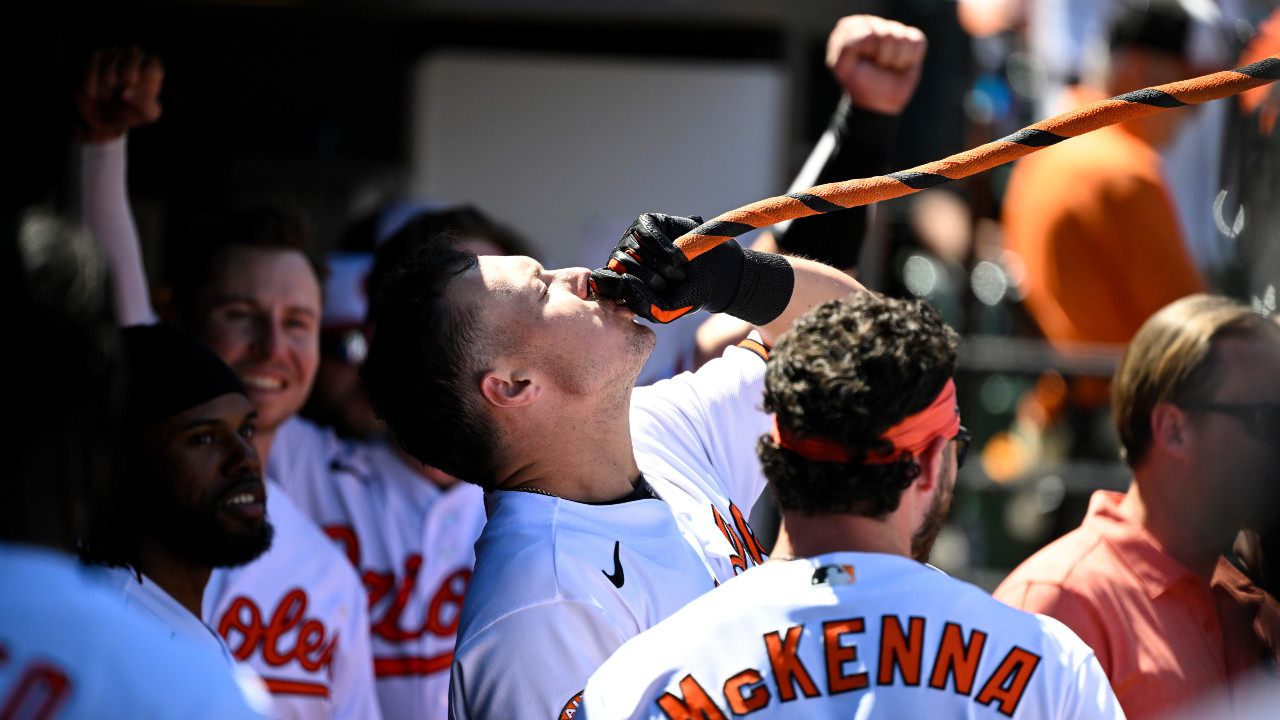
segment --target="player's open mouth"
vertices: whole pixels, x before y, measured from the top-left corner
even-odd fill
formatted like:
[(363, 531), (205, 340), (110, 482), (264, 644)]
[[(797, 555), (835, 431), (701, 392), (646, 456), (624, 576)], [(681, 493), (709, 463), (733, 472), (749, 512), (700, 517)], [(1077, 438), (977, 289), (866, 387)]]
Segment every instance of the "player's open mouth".
[(252, 374), (241, 374), (240, 379), (247, 389), (267, 390), (271, 391), (283, 389), (285, 382), (280, 378), (272, 376)]
[(259, 519), (265, 516), (265, 488), (260, 480), (255, 479), (250, 481), (238, 484), (223, 495), (220, 505), (222, 509), (239, 518), (248, 520)]

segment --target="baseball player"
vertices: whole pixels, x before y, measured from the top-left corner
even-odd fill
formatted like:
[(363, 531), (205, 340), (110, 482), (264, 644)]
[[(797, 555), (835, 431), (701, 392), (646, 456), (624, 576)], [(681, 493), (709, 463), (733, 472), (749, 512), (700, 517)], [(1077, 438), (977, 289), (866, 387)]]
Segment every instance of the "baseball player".
[[(817, 263), (726, 246), (686, 262), (670, 240), (698, 224), (693, 219), (647, 214), (633, 224), (614, 254), (629, 263), (628, 274), (581, 269), (547, 270), (529, 257), (477, 257), (444, 242), (404, 264), (382, 287), (384, 302), (363, 373), (370, 395), (403, 447), (421, 461), (486, 488), (489, 519), (476, 546), (477, 562), (460, 621), (452, 668), (450, 716), (556, 718), (574, 712), (586, 679), (622, 642), (661, 620), (695, 597), (764, 559), (764, 552), (745, 519), (764, 484), (759, 465), (744, 437), (756, 437), (768, 422), (759, 408), (765, 344), (813, 304), (861, 288), (844, 273)], [(760, 331), (748, 348), (732, 348), (697, 372), (631, 391), (654, 339), (651, 330), (632, 321), (636, 311), (670, 320), (703, 306), (751, 321)], [(688, 277), (657, 293), (638, 279), (658, 272)], [(604, 294), (627, 298), (625, 307), (595, 294), (591, 282)]]
[[(279, 477), (292, 479), (286, 489), (292, 499), (342, 547), (365, 582), (370, 608), (370, 637), (378, 696), (384, 717), (442, 720), (447, 716), (448, 684), (460, 611), (474, 565), (474, 545), (486, 520), (481, 490), (410, 458), (392, 439), (369, 443), (340, 444), (332, 432), (295, 418), (283, 426), (277, 440), (298, 450), (281, 458)], [(377, 261), (363, 286), (373, 296), (366, 329), (376, 327), (379, 283), (398, 259), (413, 255), (417, 248), (445, 231), (456, 244), (488, 240), (493, 252), (510, 233), (470, 207), (420, 213), (378, 248)], [(324, 463), (308, 473), (284, 464)], [(343, 288), (330, 286), (331, 296), (343, 293)]]
[(108, 430), (117, 419), (116, 336), (112, 328), (105, 266), (85, 234), (50, 216), (28, 212), (20, 223), (7, 216), (0, 244), (0, 292), (15, 336), (38, 339), (10, 356), (10, 372), (20, 380), (7, 390), (7, 398), (24, 416), (0, 437), (0, 588), (0, 718), (120, 719), (147, 718), (260, 718), (224, 658), (190, 642), (123, 602), (121, 592), (74, 558), (78, 542), (97, 533), (110, 520), (100, 509), (117, 494), (119, 477), (110, 473), (114, 437)]
[(123, 431), (125, 455), (117, 491), (101, 511), (110, 523), (83, 539), (82, 554), (86, 560), (111, 568), (109, 579), (120, 588), (126, 603), (153, 617), (176, 637), (200, 646), (234, 666), (234, 662), (223, 641), (201, 622), (202, 596), (212, 568), (243, 565), (262, 555), (272, 542), (273, 530), (265, 515), (261, 466), (252, 441), (257, 416), (238, 378), (210, 350), (174, 328), (141, 324), (121, 331), (129, 379)]
[(592, 676), (583, 699), (583, 714), (590, 719), (647, 718), (813, 717), (1122, 718), (1123, 714), (1093, 652), (1060, 622), (1008, 608), (981, 590), (923, 564), (948, 509), (969, 439), (960, 424), (953, 380), (956, 337), (934, 309), (921, 300), (901, 301), (860, 294), (819, 306), (782, 339), (768, 363), (764, 406), (776, 413), (773, 431), (759, 443), (760, 457), (783, 514), (782, 531), (769, 563), (702, 597), (624, 645)]
[[(231, 571), (215, 570), (205, 594), (205, 621), (224, 636), (234, 655), (255, 669), (268, 684), (282, 718), (378, 718), (379, 712), (373, 686), (364, 591), (357, 576), (341, 554), (271, 481), (267, 483), (267, 512), (276, 529), (273, 547), (256, 562)], [(227, 215), (207, 227), (185, 265), (186, 276), (174, 284), (176, 304), (185, 324), (232, 368), (245, 387), (259, 418), (254, 443), (261, 458), (268, 464), (276, 431), (303, 406), (316, 371), (320, 306), (319, 272), (305, 251), (308, 231), (295, 215), (272, 208), (255, 208)], [(125, 322), (150, 322), (156, 317), (145, 295), (147, 286), (125, 184), (125, 145), (127, 130), (160, 117), (158, 98), (163, 72), (157, 60), (132, 52), (114, 59), (96, 55), (77, 97), (82, 133), (84, 219), (117, 270), (118, 302)]]
[(363, 579), (368, 596), (370, 625), (365, 629), (371, 645), (377, 694), (383, 717), (441, 720), (447, 716), (448, 681), (459, 617), (474, 565), (474, 543), (486, 521), (480, 488), (445, 477), (440, 484), (423, 475), (444, 475), (432, 469), (411, 466), (392, 444), (386, 442), (351, 444), (332, 457), (326, 481), (298, 483), (287, 491), (344, 551)]

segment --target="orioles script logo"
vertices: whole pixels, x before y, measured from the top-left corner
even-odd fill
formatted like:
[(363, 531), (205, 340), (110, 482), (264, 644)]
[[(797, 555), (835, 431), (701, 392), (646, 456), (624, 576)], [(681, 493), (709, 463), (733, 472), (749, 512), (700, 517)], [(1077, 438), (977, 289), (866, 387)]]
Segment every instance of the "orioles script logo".
[[(54, 664), (41, 661), (32, 661), (21, 668), (6, 691), (0, 694), (0, 718), (7, 720), (14, 718), (28, 718), (32, 720), (49, 720), (56, 717), (65, 702), (70, 699), (74, 687), (66, 672)], [(7, 648), (0, 644), (0, 669), (8, 670), (10, 658)]]
[[(332, 677), (332, 660), (338, 641), (336, 633), (327, 638), (326, 627), (318, 620), (306, 617), (308, 595), (300, 588), (294, 588), (285, 594), (268, 618), (251, 598), (239, 595), (230, 604), (220, 620), (217, 631), (226, 641), (236, 660), (246, 661), (257, 651), (267, 666), (277, 668), (296, 661), (306, 672), (314, 673), (323, 669), (327, 678)], [(263, 680), (272, 692), (281, 693), (328, 696), (328, 688), (324, 685), (277, 680), (264, 675)]]
[[(360, 544), (354, 529), (348, 526), (331, 526), (324, 529), (329, 536), (341, 544), (348, 558), (361, 573), (362, 581), (368, 594), (372, 637), (391, 644), (409, 644), (427, 635), (451, 640), (456, 633), (461, 607), (472, 573), (470, 568), (459, 568), (444, 576), (433, 594), (420, 621), (405, 620), (406, 609), (423, 607), (420, 602), (412, 602), (418, 586), (423, 560), (422, 554), (414, 553), (405, 557), (401, 574), (364, 569), (359, 566)], [(397, 650), (394, 657), (374, 657), (375, 675), (381, 677), (429, 674), (448, 670), (452, 661), (452, 641), (447, 651), (432, 655), (406, 655)], [(422, 610), (408, 610), (411, 617)], [(375, 654), (380, 649), (375, 641)]]

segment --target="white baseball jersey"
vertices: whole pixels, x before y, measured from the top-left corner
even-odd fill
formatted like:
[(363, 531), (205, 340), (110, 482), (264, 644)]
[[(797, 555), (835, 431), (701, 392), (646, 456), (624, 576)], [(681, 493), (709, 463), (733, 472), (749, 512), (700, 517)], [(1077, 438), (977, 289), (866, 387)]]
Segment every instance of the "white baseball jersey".
[(374, 691), (368, 637), (368, 616), (363, 589), (349, 564), (313, 523), (297, 509), (278, 485), (268, 482), (267, 513), (276, 533), (270, 550), (256, 560), (240, 568), (214, 569), (204, 596), (204, 620), (225, 639), (234, 657), (249, 664), (262, 678), (273, 695), (279, 719), (306, 720), (325, 718), (380, 718)]
[(182, 638), (184, 642), (204, 648), (208, 652), (234, 666), (235, 661), (224, 641), (198, 617), (193, 614), (147, 576), (127, 567), (100, 568), (105, 581), (118, 588), (125, 605), (142, 614), (149, 615), (157, 623), (168, 630), (172, 638)]
[(475, 561), (474, 545), (486, 521), (482, 491), (476, 486), (462, 482), (442, 490), (405, 462), (387, 442), (339, 444), (327, 430), (295, 418), (282, 427), (276, 439), (309, 450), (291, 455), (325, 461), (324, 474), (291, 473), (285, 488), (297, 505), (343, 548), (364, 581), (369, 600), (372, 650), (377, 693), (384, 718), (412, 718), (416, 720), (444, 720), (447, 716), (448, 685), (459, 615)]
[(760, 354), (734, 347), (700, 370), (633, 391), (631, 422), (636, 459), (647, 483), (660, 499), (636, 499), (609, 505), (591, 505), (523, 492), (493, 492), (488, 495), (489, 521), (476, 545), (477, 565), (462, 615), (450, 686), (450, 715), (454, 718), (572, 718), (587, 678), (621, 644), (765, 557), (745, 519), (765, 483), (754, 450), (755, 440), (767, 430), (768, 418), (761, 409), (764, 363)]
[(132, 720), (138, 718), (206, 718), (214, 720), (266, 717), (251, 709), (250, 700), (226, 661), (217, 653), (195, 645), (123, 603), (120, 590), (105, 582), (101, 571), (84, 567), (70, 555), (26, 545), (0, 543), (0, 718), (58, 718), (64, 720)]
[(842, 551), (800, 561), (770, 563), (709, 594), (624, 645), (591, 679), (584, 694), (581, 717), (597, 720), (631, 718), (724, 720), (749, 713), (758, 718), (1011, 718), (1018, 720), (1054, 720), (1125, 717), (1092, 650), (1060, 622), (1003, 605), (978, 588), (903, 556)]

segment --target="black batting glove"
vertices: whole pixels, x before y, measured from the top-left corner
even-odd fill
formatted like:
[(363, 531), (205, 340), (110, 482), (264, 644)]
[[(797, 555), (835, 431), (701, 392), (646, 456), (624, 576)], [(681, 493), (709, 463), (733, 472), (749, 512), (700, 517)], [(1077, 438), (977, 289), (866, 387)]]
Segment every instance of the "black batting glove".
[(606, 268), (615, 273), (635, 276), (655, 292), (661, 293), (686, 280), (689, 261), (684, 254), (674, 243), (674, 239), (686, 234), (702, 223), (702, 218), (695, 216), (686, 217), (647, 212), (633, 222), (612, 251)]
[(780, 256), (743, 249), (735, 240), (729, 240), (690, 261), (674, 243), (673, 237), (679, 237), (701, 224), (701, 218), (646, 214), (632, 224), (611, 254), (608, 267), (592, 271), (590, 282), (595, 292), (625, 304), (638, 315), (657, 323), (668, 323), (705, 307), (709, 312), (722, 312), (761, 326), (777, 317), (786, 306), (793, 288), (793, 273), (788, 262)]
[(701, 218), (649, 213), (640, 216), (626, 231), (611, 253), (607, 267), (592, 272), (591, 285), (598, 293), (627, 305), (638, 315), (657, 323), (667, 323), (702, 308), (707, 302), (715, 285), (715, 263), (707, 263), (704, 255), (690, 262), (673, 241), (701, 224)]

